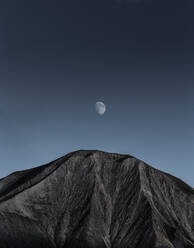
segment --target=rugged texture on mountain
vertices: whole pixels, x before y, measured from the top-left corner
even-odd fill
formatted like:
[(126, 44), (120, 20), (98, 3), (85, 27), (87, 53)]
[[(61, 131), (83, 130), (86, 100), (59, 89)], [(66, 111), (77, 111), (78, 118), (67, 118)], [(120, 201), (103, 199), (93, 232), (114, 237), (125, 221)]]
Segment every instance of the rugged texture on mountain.
[(194, 190), (179, 179), (155, 169), (135, 158), (128, 155), (112, 154), (99, 151), (76, 151), (46, 165), (24, 171), (14, 173), (0, 180), (0, 248), (79, 248), (83, 247), (89, 248), (194, 248)]

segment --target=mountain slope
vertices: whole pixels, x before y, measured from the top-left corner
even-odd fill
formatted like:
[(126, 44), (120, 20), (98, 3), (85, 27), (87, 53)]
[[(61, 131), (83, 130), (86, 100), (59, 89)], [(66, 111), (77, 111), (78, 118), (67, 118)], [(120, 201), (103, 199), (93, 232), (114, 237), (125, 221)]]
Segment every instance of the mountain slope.
[(115, 154), (98, 151), (78, 151), (69, 154), (46, 165), (20, 172), (14, 173), (0, 180), (0, 248), (30, 248), (34, 247), (49, 248), (92, 247), (97, 248), (151, 248), (194, 248), (194, 190), (179, 179), (155, 169), (135, 158), (128, 155)]

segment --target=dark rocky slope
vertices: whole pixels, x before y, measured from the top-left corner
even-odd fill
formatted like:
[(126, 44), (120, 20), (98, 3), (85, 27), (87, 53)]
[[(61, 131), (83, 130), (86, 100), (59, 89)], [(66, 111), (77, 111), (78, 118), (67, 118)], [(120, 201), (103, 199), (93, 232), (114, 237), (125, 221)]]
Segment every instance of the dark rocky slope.
[(72, 248), (76, 247), (93, 248), (179, 248), (194, 248), (194, 190), (179, 179), (150, 167), (143, 162), (128, 155), (112, 154), (99, 151), (77, 151), (48, 164), (43, 166), (28, 170), (14, 173), (0, 180), (0, 248)]

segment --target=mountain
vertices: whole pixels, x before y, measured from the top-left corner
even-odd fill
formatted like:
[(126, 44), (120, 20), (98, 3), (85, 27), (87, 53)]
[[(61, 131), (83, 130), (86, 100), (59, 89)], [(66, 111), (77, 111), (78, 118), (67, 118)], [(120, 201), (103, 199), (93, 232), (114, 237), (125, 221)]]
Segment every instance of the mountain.
[(143, 162), (129, 155), (116, 154), (99, 151), (89, 151), (85, 150), (71, 153), (48, 164), (35, 168), (14, 173), (0, 180), (0, 248), (128, 248), (194, 248), (194, 190), (189, 186), (179, 179), (168, 174), (155, 169)]

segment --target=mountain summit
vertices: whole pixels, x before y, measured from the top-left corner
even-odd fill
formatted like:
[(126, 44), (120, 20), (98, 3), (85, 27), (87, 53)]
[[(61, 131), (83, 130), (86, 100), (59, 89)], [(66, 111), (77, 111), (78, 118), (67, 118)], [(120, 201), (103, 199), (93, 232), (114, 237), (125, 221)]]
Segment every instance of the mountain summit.
[(129, 155), (116, 154), (99, 151), (87, 151), (83, 150), (71, 153), (48, 164), (36, 168), (14, 173), (0, 180), (0, 248), (128, 248), (194, 248), (194, 190), (189, 186), (179, 179), (168, 174), (155, 169), (141, 161)]

